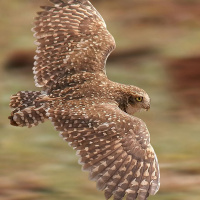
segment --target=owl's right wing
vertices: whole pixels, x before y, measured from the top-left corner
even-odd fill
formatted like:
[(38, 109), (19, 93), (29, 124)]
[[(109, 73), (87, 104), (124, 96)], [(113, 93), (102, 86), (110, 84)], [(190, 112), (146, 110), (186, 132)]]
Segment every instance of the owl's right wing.
[(153, 195), (158, 191), (160, 183), (160, 176), (158, 163), (156, 155), (152, 147), (149, 142), (149, 132), (144, 122), (137, 118), (127, 114), (118, 108), (116, 104), (107, 104), (109, 103), (96, 104), (87, 102), (76, 104), (72, 101), (68, 101), (65, 105), (47, 110), (49, 118), (53, 123), (56, 129), (61, 132), (61, 136), (75, 149), (80, 157), (80, 162), (83, 166), (83, 170), (88, 170), (90, 174), (90, 178), (97, 182), (97, 188), (101, 190), (105, 190), (105, 196), (107, 200), (113, 195), (115, 200), (121, 200), (126, 194), (126, 200), (133, 200), (137, 198), (141, 200), (145, 200), (149, 195)]
[[(35, 26), (33, 30), (35, 33), (37, 49), (36, 51), (35, 62), (33, 70), (36, 87), (44, 87), (44, 89), (54, 88), (55, 89), (63, 88), (72, 82), (71, 77), (77, 74), (83, 74), (87, 77), (87, 73), (100, 73), (105, 74), (105, 63), (108, 56), (115, 47), (115, 42), (112, 36), (107, 30), (105, 22), (101, 16), (88, 0), (49, 0), (54, 4), (51, 6), (42, 6), (43, 11), (39, 12), (35, 20)], [(84, 75), (80, 78), (84, 79)], [(79, 78), (74, 77), (75, 80)]]

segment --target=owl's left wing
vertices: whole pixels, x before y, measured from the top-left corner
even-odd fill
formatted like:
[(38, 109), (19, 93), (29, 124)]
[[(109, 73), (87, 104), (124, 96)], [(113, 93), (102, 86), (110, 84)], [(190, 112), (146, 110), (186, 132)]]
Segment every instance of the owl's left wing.
[(156, 155), (152, 147), (149, 142), (149, 133), (144, 122), (137, 118), (127, 114), (121, 110), (114, 104), (85, 104), (75, 104), (68, 101), (64, 107), (62, 106), (48, 110), (48, 114), (49, 118), (53, 123), (56, 129), (61, 132), (61, 136), (75, 149), (80, 157), (80, 162), (83, 166), (83, 170), (88, 170), (90, 174), (90, 178), (97, 182), (97, 188), (101, 190), (105, 190), (105, 196), (107, 200), (113, 195), (115, 200), (120, 200), (126, 195), (126, 200), (133, 200), (138, 197), (141, 200), (145, 200), (149, 195), (153, 195), (159, 190), (160, 180), (159, 168)]
[(114, 39), (107, 29), (104, 21), (102, 17), (88, 0), (49, 0), (54, 4), (51, 6), (42, 6), (43, 11), (39, 12), (35, 20), (35, 27), (32, 29), (35, 33), (37, 48), (33, 70), (36, 87), (43, 87), (48, 90), (49, 88), (58, 89), (62, 89), (70, 85), (73, 81), (78, 82), (79, 78), (78, 73), (82, 79), (90, 77), (90, 73), (101, 73), (105, 76), (105, 63), (108, 56), (115, 47), (115, 43)]

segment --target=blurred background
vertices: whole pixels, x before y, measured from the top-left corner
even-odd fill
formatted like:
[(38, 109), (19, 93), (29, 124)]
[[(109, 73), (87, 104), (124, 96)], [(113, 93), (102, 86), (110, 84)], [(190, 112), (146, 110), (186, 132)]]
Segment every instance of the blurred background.
[[(110, 79), (122, 83), (136, 85), (147, 91), (152, 101), (151, 111), (136, 114), (145, 121), (151, 134), (151, 142), (158, 156), (161, 172), (161, 187), (157, 195), (148, 198), (154, 200), (200, 200), (200, 194), (200, 70), (200, 0), (195, 0), (91, 0), (106, 21), (108, 28), (115, 38), (117, 45), (117, 50), (109, 57), (107, 65), (107, 74)], [(104, 199), (103, 193), (96, 190), (95, 183), (88, 180), (88, 174), (81, 171), (81, 166), (77, 164), (77, 158), (74, 151), (60, 138), (49, 121), (37, 127), (29, 129), (10, 126), (7, 118), (10, 113), (9, 105), (9, 99), (11, 95), (21, 90), (37, 90), (34, 85), (32, 73), (33, 59), (35, 47), (31, 29), (33, 25), (33, 20), (40, 5), (48, 5), (48, 0), (0, 0), (0, 112), (0, 200), (31, 200), (35, 199), (48, 200), (62, 199), (81, 200)]]

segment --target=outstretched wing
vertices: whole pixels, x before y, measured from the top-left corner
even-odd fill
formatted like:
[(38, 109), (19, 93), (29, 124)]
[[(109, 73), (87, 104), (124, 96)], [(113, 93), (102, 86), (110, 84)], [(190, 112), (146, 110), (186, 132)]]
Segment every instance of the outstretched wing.
[(101, 16), (88, 0), (49, 0), (55, 5), (51, 6), (42, 6), (43, 11), (39, 12), (35, 22), (35, 26), (33, 30), (35, 33), (37, 48), (33, 70), (36, 87), (44, 87), (45, 89), (52, 88), (52, 86), (59, 88), (66, 87), (65, 83), (68, 77), (73, 75), (87, 72), (92, 73), (105, 73), (105, 63), (108, 56), (115, 47), (115, 42), (112, 36), (107, 29), (104, 21)]
[(133, 200), (138, 197), (141, 200), (145, 200), (150, 194), (153, 195), (158, 191), (160, 178), (158, 162), (154, 151), (149, 142), (149, 133), (144, 122), (137, 118), (129, 115), (119, 109), (116, 104), (94, 104), (92, 105), (88, 102), (80, 103), (77, 105), (68, 101), (66, 105), (51, 109), (48, 110), (48, 114), (56, 129), (61, 132), (61, 136), (75, 149), (80, 157), (80, 162), (83, 166), (83, 170), (88, 170), (90, 174), (90, 178), (97, 182), (97, 188), (101, 190), (105, 190), (105, 196), (107, 200), (113, 195), (115, 200), (121, 200), (126, 195), (126, 200)]

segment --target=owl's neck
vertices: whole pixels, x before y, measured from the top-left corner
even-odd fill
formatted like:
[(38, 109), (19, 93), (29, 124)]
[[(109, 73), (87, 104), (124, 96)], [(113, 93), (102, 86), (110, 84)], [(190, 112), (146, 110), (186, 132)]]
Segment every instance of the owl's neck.
[(130, 87), (127, 85), (116, 83), (115, 84), (115, 90), (113, 94), (115, 94), (115, 100), (118, 104), (120, 109), (124, 111), (125, 112), (126, 112), (128, 104), (128, 100), (130, 95), (129, 93)]

